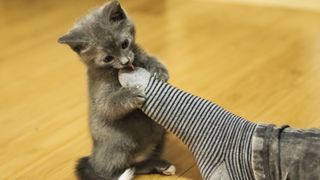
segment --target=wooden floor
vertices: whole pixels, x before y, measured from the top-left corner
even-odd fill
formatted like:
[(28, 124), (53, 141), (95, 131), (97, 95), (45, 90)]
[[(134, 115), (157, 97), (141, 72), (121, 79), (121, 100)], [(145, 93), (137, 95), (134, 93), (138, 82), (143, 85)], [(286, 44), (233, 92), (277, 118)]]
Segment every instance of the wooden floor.
[[(137, 41), (151, 53), (161, 58), (167, 65), (171, 74), (171, 83), (183, 89), (213, 101), (240, 115), (257, 122), (288, 124), (298, 128), (320, 127), (320, 8), (309, 8), (308, 4), (299, 8), (290, 6), (290, 0), (286, 0), (288, 5), (257, 4), (247, 0), (245, 4), (238, 0), (162, 0), (122, 0), (123, 4), (136, 23), (138, 34)], [(65, 46), (56, 43), (57, 38), (68, 30), (78, 17), (91, 8), (104, 3), (104, 0), (70, 0), (66, 1), (38, 0), (31, 1), (19, 0), (0, 0), (0, 163), (0, 179), (53, 179), (75, 179), (73, 169), (75, 162), (78, 158), (89, 154), (91, 145), (87, 127), (87, 107), (86, 74), (85, 67), (77, 60), (77, 56)], [(191, 155), (178, 140), (170, 135), (165, 156), (177, 166), (179, 176), (190, 179), (201, 179)], [(136, 179), (177, 179), (157, 176), (141, 176)], [(318, 5), (315, 1), (307, 1)], [(312, 3), (309, 7), (315, 7)]]

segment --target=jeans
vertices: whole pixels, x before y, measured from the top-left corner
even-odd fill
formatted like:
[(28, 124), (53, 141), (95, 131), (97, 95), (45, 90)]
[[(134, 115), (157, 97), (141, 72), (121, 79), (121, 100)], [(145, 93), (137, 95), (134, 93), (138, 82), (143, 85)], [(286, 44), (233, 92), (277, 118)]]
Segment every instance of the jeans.
[[(320, 180), (320, 129), (295, 129), (287, 126), (279, 127), (272, 125), (268, 125), (260, 124), (256, 129), (252, 141), (252, 163), (254, 175), (256, 180)], [(229, 180), (230, 178), (229, 173), (224, 163), (221, 163), (210, 177), (210, 180)]]

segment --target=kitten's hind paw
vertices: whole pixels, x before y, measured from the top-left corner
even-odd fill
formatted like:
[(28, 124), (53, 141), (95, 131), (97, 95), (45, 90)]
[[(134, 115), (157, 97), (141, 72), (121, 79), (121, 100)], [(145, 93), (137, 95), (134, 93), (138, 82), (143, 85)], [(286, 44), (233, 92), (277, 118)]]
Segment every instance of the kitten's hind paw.
[(176, 169), (174, 165), (170, 165), (168, 168), (162, 171), (163, 174), (169, 176), (175, 175), (176, 171)]
[(134, 168), (129, 168), (131, 169), (126, 169), (122, 175), (121, 173), (121, 176), (117, 179), (120, 180), (132, 180), (134, 176), (135, 170)]

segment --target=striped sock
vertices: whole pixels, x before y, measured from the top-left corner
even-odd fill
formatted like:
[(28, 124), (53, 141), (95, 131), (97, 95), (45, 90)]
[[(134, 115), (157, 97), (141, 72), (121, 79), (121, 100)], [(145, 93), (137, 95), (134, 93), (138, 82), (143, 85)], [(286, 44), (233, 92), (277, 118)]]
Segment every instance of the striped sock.
[(184, 142), (196, 158), (197, 164), (204, 179), (209, 179), (215, 168), (224, 161), (229, 175), (233, 180), (240, 180), (244, 179), (249, 180), (254, 179), (251, 163), (251, 143), (252, 137), (256, 124), (250, 122), (238, 116), (237, 116), (217, 105), (199, 97), (192, 95), (163, 82), (151, 77), (147, 86), (145, 89), (146, 101), (142, 108), (143, 111), (154, 120), (171, 132)]

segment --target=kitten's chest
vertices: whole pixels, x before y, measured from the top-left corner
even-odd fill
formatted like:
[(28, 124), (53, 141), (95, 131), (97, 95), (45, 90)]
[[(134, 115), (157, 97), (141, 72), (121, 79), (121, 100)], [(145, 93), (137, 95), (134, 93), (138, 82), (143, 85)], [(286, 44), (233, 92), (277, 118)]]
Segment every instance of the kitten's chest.
[(97, 98), (105, 96), (111, 95), (115, 92), (119, 91), (121, 87), (121, 86), (118, 79), (118, 75), (117, 71), (113, 70), (110, 70), (105, 72), (103, 71), (101, 72), (97, 71), (93, 73), (92, 72), (88, 72), (88, 82), (89, 94), (91, 98)]
[(91, 98), (96, 98), (100, 99), (106, 97), (111, 96), (118, 91), (120, 91), (121, 87), (120, 83), (118, 82), (100, 82), (98, 83), (89, 85), (89, 93)]

